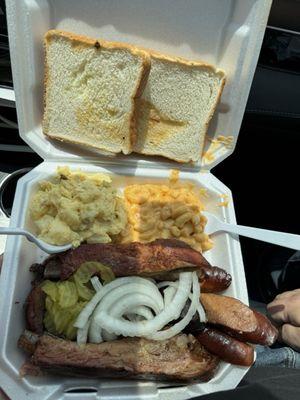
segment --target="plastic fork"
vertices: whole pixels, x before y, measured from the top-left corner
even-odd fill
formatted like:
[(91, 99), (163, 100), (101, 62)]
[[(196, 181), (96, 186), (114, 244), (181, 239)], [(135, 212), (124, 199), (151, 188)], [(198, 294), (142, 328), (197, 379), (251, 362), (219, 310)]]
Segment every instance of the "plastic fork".
[(251, 227), (226, 223), (217, 218), (216, 216), (208, 212), (201, 212), (207, 219), (207, 223), (205, 228), (205, 232), (209, 235), (222, 231), (239, 235), (273, 244), (292, 249), (296, 250), (300, 250), (300, 235), (293, 234)]
[(20, 228), (8, 228), (0, 227), (0, 234), (3, 235), (22, 235), (26, 237), (29, 241), (35, 243), (38, 247), (44, 251), (49, 254), (53, 254), (63, 252), (70, 249), (73, 245), (69, 244), (61, 246), (57, 246), (46, 243), (43, 241), (39, 239), (31, 233), (30, 232)]

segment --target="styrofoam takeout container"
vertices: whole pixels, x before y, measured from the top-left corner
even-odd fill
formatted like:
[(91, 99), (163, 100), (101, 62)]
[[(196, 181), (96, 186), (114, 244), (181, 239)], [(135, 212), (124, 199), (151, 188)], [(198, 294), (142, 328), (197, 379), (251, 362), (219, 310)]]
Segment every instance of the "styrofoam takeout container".
[[(153, 0), (149, 1), (135, 0), (86, 0), (82, 2), (78, 0), (6, 0), (10, 47), (20, 135), (45, 161), (20, 180), (18, 184), (11, 219), (11, 226), (31, 227), (26, 217), (29, 198), (41, 179), (50, 178), (55, 172), (57, 165), (64, 165), (92, 172), (104, 172), (113, 175), (114, 184), (121, 189), (129, 183), (142, 182), (164, 183), (168, 179), (170, 166), (180, 168), (182, 181), (189, 181), (207, 189), (209, 196), (206, 201), (206, 208), (228, 222), (235, 223), (234, 207), (230, 190), (211, 174), (210, 169), (232, 153), (238, 134), (257, 60), (272, 0)], [(43, 106), (43, 36), (46, 30), (57, 28), (106, 39), (129, 42), (183, 57), (208, 61), (225, 70), (227, 81), (221, 102), (210, 125), (208, 138), (217, 139), (220, 135), (233, 137), (232, 146), (222, 146), (215, 140), (208, 140), (204, 151), (210, 157), (203, 157), (201, 165), (185, 166), (154, 158), (144, 158), (131, 155), (111, 157), (98, 154), (48, 140), (43, 136), (41, 126)], [(20, 380), (19, 369), (26, 357), (17, 347), (17, 341), (25, 326), (23, 305), (30, 288), (32, 277), (29, 271), (29, 265), (45, 258), (45, 254), (21, 237), (8, 237), (1, 276), (0, 329), (0, 385), (12, 400), (29, 398), (33, 400), (55, 399), (187, 399), (197, 395), (234, 388), (249, 369), (223, 363), (214, 378), (208, 383), (173, 386), (156, 382), (142, 382), (114, 380), (76, 379), (56, 377), (27, 377)], [(215, 237), (215, 246), (206, 255), (210, 262), (223, 268), (232, 274), (233, 283), (226, 293), (248, 303), (242, 257), (238, 239), (223, 233)], [(222, 194), (229, 195), (229, 207), (218, 207)]]

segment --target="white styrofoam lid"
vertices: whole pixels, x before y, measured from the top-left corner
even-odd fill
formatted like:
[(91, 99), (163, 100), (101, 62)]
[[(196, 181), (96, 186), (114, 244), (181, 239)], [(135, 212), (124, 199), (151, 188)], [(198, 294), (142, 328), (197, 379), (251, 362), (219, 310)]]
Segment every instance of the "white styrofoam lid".
[[(87, 0), (83, 1), (53, 0), (7, 0), (7, 16), (12, 66), (20, 135), (39, 155), (45, 159), (80, 161), (135, 163), (150, 166), (156, 163), (169, 166), (170, 162), (150, 158), (144, 159), (140, 156), (119, 156), (111, 158), (71, 146), (48, 140), (43, 134), (41, 125), (43, 109), (43, 36), (47, 30), (57, 28), (104, 39), (128, 42), (194, 60), (204, 60), (226, 71), (227, 82), (219, 105), (210, 125), (202, 163), (203, 167), (210, 169), (232, 153), (237, 139), (269, 12), (272, 0), (191, 0), (187, 2), (179, 0), (154, 0), (150, 1), (132, 0)], [(198, 169), (200, 165), (192, 167)]]

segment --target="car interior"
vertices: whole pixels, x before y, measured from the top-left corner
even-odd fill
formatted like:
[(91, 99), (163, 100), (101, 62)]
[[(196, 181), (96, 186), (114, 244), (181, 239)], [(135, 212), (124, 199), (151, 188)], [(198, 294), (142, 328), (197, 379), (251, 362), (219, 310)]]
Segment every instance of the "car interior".
[[(298, 0), (274, 0), (271, 10), (256, 70), (235, 151), (229, 158), (214, 168), (212, 172), (232, 190), (238, 224), (294, 233), (300, 233), (298, 213), (298, 190), (297, 173), (299, 145), (300, 111), (299, 93), (300, 81), (300, 9)], [(4, 95), (0, 101), (0, 170), (2, 174), (2, 181), (9, 174), (15, 173), (1, 188), (1, 199), (2, 213), (9, 217), (11, 210), (17, 179), (43, 160), (25, 144), (19, 136), (16, 112), (14, 102)], [(248, 290), (251, 300), (267, 303), (279, 291), (278, 280), (282, 266), (294, 251), (251, 239), (240, 237), (247, 279)], [(3, 94), (13, 90), (13, 84), (10, 63), (4, 0), (0, 0), (0, 87)]]

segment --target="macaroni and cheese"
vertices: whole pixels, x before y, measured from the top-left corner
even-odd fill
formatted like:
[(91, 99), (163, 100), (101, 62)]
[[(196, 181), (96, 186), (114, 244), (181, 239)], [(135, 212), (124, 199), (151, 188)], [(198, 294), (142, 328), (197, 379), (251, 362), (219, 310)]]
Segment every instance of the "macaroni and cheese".
[(204, 251), (212, 248), (212, 243), (209, 238), (204, 232), (204, 228), (206, 223), (206, 218), (200, 213), (203, 209), (203, 205), (195, 190), (192, 186), (174, 184), (171, 179), (170, 185), (139, 184), (126, 187), (124, 191), (124, 195), (128, 216), (128, 226), (123, 238), (123, 242), (137, 241), (142, 242), (148, 242), (160, 238), (176, 238), (185, 242), (198, 251)]

